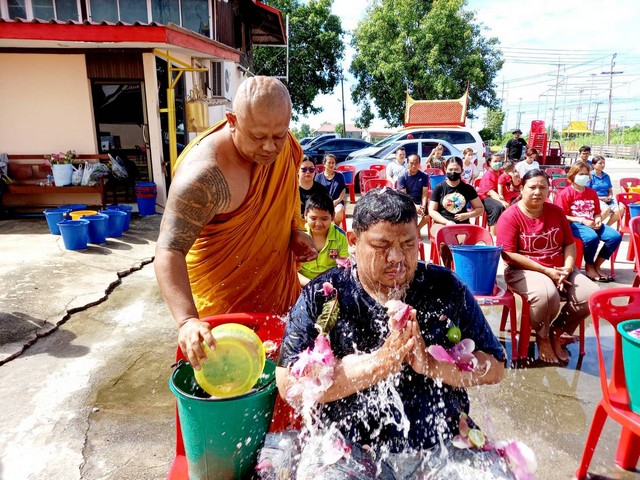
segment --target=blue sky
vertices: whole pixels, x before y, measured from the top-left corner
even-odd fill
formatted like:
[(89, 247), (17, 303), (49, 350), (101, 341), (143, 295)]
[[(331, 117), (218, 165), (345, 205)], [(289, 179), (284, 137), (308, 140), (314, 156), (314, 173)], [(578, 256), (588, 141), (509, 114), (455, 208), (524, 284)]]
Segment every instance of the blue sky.
[[(640, 3), (635, 0), (615, 0), (607, 2), (600, 0), (539, 0), (527, 4), (505, 0), (468, 0), (466, 9), (475, 11), (477, 20), (485, 26), (484, 35), (498, 37), (506, 63), (496, 79), (496, 91), (507, 113), (506, 126), (512, 128), (519, 124), (523, 131), (528, 130), (532, 119), (543, 119), (549, 125), (553, 119), (556, 128), (568, 124), (569, 120), (593, 121), (597, 110), (596, 129), (603, 130), (607, 116), (610, 76), (601, 72), (610, 72), (611, 58), (616, 53), (614, 72), (624, 72), (613, 76), (612, 125), (623, 123), (627, 125), (640, 124), (640, 29), (637, 22), (640, 17)], [(314, 103), (325, 108), (321, 114), (300, 119), (296, 124), (307, 123), (315, 128), (324, 122), (340, 123), (342, 119), (341, 93), (339, 85), (332, 95), (319, 96)], [(364, 14), (368, 0), (334, 0), (333, 12), (340, 17), (345, 31), (353, 30)], [(358, 110), (351, 101), (350, 90), (353, 85), (353, 77), (346, 73), (345, 92), (346, 119), (349, 124), (358, 116)], [(343, 66), (347, 72), (354, 51), (348, 46)], [(479, 118), (468, 124), (478, 129), (482, 128), (483, 111), (478, 111)], [(374, 127), (384, 127), (384, 121), (376, 120)], [(557, 107), (553, 116), (553, 104)]]

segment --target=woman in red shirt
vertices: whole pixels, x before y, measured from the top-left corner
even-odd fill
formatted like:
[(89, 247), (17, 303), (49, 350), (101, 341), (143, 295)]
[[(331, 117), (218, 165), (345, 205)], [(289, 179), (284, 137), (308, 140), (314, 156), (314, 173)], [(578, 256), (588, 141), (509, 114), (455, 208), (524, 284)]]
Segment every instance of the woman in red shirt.
[(481, 178), (478, 190), (478, 195), (484, 206), (487, 216), (487, 222), (491, 234), (495, 236), (496, 232), (496, 225), (501, 214), (510, 204), (503, 199), (500, 199), (498, 192), (498, 182), (500, 175), (500, 171), (503, 164), (503, 157), (499, 154), (493, 154), (489, 164), (489, 169), (485, 172)]
[[(512, 288), (526, 297), (530, 304), (531, 327), (536, 331), (536, 340), (540, 360), (549, 363), (566, 362), (568, 357), (562, 346), (560, 339), (563, 333), (572, 334), (579, 325), (589, 314), (588, 299), (599, 287), (574, 268), (576, 251), (572, 231), (560, 208), (547, 202), (550, 185), (548, 177), (542, 170), (535, 169), (526, 173), (522, 180), (521, 199), (503, 213), (498, 222), (497, 244), (503, 246), (503, 257), (507, 264), (504, 275), (506, 283)], [(560, 296), (567, 302), (560, 311)]]
[[(602, 264), (618, 249), (622, 239), (622, 235), (610, 226), (602, 223), (599, 197), (596, 191), (586, 186), (590, 179), (590, 166), (582, 162), (577, 162), (572, 165), (568, 172), (567, 179), (571, 184), (559, 192), (554, 202), (561, 207), (569, 222), (574, 236), (581, 239), (584, 245), (585, 274), (592, 280), (605, 283), (615, 280), (612, 276), (605, 274), (601, 269)], [(599, 252), (600, 240), (604, 243)]]

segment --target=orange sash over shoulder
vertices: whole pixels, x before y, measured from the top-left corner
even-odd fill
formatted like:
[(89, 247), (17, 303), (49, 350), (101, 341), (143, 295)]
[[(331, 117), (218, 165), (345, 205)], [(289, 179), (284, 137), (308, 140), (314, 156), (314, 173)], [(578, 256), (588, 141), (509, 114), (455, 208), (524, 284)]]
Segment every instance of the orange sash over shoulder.
[[(289, 247), (292, 226), (303, 228), (303, 221), (299, 215), (300, 204), (297, 176), (302, 157), (301, 148), (290, 132), (286, 145), (273, 164), (255, 166), (247, 196), (241, 206), (233, 212), (216, 216), (202, 231), (186, 257), (192, 292), (200, 317), (223, 313), (258, 312), (284, 314), (295, 302), (300, 292), (295, 261)], [(224, 127), (225, 120), (203, 133), (186, 147), (178, 160), (177, 167), (193, 145), (202, 138)]]

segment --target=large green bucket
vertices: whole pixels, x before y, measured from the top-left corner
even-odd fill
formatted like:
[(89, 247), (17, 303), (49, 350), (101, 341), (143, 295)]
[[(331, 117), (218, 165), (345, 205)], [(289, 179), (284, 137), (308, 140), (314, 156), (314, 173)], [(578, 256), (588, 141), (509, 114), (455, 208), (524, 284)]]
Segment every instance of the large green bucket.
[(622, 352), (627, 390), (630, 398), (630, 408), (635, 413), (640, 414), (640, 376), (637, 369), (640, 364), (640, 339), (629, 334), (630, 331), (640, 329), (640, 320), (636, 319), (624, 321), (618, 324), (617, 328), (622, 337)]
[(187, 461), (190, 480), (221, 480), (242, 479), (250, 476), (255, 466), (259, 452), (269, 427), (276, 398), (275, 363), (267, 358), (263, 374), (255, 386), (255, 390), (241, 396), (226, 398), (212, 399), (200, 388), (195, 379), (192, 367), (188, 362), (178, 366), (170, 378), (170, 388), (177, 398), (178, 411)]

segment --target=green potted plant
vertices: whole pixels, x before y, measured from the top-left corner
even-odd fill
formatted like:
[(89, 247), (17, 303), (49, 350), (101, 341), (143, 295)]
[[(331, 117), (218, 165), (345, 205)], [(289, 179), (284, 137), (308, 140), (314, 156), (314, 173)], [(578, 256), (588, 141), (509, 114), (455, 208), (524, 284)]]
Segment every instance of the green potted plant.
[(73, 150), (69, 150), (65, 153), (61, 152), (57, 154), (53, 154), (45, 155), (45, 165), (50, 166), (53, 174), (55, 186), (61, 186), (70, 185), (73, 171), (73, 165), (72, 167), (73, 160), (77, 158), (76, 152)]

